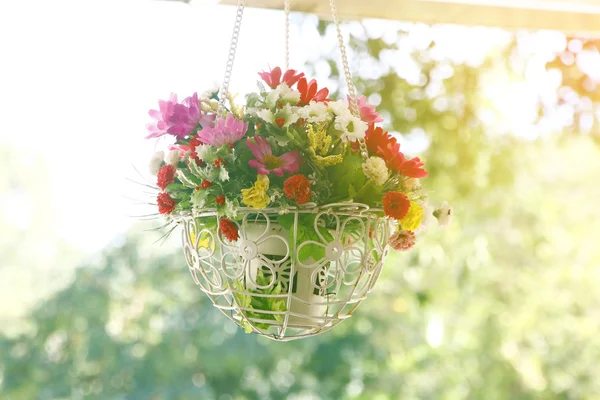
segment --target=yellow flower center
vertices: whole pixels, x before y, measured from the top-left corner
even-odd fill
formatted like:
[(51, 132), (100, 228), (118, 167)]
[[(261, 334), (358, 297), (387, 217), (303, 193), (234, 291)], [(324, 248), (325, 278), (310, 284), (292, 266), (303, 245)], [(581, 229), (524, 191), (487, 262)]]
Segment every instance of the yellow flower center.
[(263, 157), (264, 162), (264, 166), (269, 170), (275, 169), (280, 167), (281, 166), (281, 162), (279, 158), (275, 156), (271, 155), (267, 155)]

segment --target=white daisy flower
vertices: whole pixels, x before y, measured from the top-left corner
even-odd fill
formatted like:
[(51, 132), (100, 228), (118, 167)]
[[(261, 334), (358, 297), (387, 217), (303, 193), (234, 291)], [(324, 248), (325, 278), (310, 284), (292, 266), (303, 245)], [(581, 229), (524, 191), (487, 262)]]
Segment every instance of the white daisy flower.
[(329, 119), (328, 107), (325, 103), (319, 102), (311, 101), (309, 105), (302, 107), (298, 109), (298, 114), (309, 123), (320, 123), (325, 121)]
[(340, 100), (333, 102), (329, 102), (328, 107), (334, 114), (338, 116), (342, 116), (351, 115), (349, 108), (349, 105), (347, 100)]
[(351, 142), (364, 139), (366, 132), (368, 128), (368, 124), (359, 118), (348, 113), (345, 115), (338, 115), (335, 120), (335, 129), (343, 133), (340, 136), (343, 142), (351, 141)]
[(208, 99), (213, 98), (218, 95), (218, 94), (220, 90), (220, 86), (217, 82), (213, 82), (209, 87), (209, 88), (200, 94), (199, 97), (201, 99)]

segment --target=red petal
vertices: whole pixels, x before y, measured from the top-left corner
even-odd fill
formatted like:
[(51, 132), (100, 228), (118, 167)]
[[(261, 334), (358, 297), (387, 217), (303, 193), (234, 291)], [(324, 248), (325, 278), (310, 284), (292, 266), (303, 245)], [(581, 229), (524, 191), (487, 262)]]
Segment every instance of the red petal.
[(287, 81), (293, 77), (296, 71), (292, 69), (288, 69), (283, 75), (282, 81), (287, 83)]
[(287, 83), (288, 86), (291, 87), (302, 78), (304, 77), (304, 73), (300, 73), (296, 75), (296, 70), (289, 69), (284, 75), (282, 81)]
[(308, 84), (307, 98), (308, 100), (309, 101), (313, 99), (317, 91), (317, 84), (315, 80), (313, 78)]
[(272, 81), (270, 86), (272, 87), (270, 88), (275, 88), (279, 85), (282, 72), (280, 67), (275, 67), (271, 72), (271, 79)]
[(328, 97), (329, 92), (327, 88), (322, 88), (324, 89), (319, 90), (314, 97), (314, 100), (318, 102), (322, 102), (327, 100), (327, 95)]
[(259, 75), (263, 81), (265, 81), (270, 87), (270, 73), (266, 72), (262, 71), (264, 72), (258, 72)]
[(307, 83), (306, 78), (301, 78), (298, 82), (297, 88), (300, 93), (301, 93), (301, 97), (299, 103), (300, 105), (304, 105), (308, 104), (307, 97)]

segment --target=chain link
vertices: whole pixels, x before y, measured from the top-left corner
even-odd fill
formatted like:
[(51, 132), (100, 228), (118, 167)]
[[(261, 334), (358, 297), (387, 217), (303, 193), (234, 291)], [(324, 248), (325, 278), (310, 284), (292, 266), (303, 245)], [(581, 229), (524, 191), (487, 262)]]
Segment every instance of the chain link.
[(284, 0), (285, 20), (285, 71), (289, 70), (290, 58), (290, 53), (289, 49), (290, 45), (290, 0)]
[(356, 97), (356, 91), (353, 82), (350, 70), (345, 46), (343, 37), (341, 31), (337, 11), (335, 0), (329, 0), (330, 4), (332, 13), (332, 17), (336, 28), (338, 41), (346, 82), (348, 89), (348, 94), (350, 98), (350, 109), (352, 113), (356, 116), (358, 116), (358, 109)]
[[(336, 28), (338, 41), (343, 67), (346, 82), (348, 90), (349, 104), (350, 111), (354, 116), (358, 117), (360, 116), (357, 101), (356, 90), (354, 86), (347, 56), (346, 49), (340, 27), (335, 0), (329, 0), (332, 13), (332, 17)], [(359, 140), (359, 144), (361, 152), (361, 155), (364, 159), (368, 158), (368, 152), (365, 140)]]
[(227, 62), (223, 81), (219, 95), (218, 115), (222, 113), (225, 106), (225, 102), (229, 92), (229, 86), (238, 43), (244, 9), (246, 4), (246, 0), (238, 0), (237, 12), (233, 30)]

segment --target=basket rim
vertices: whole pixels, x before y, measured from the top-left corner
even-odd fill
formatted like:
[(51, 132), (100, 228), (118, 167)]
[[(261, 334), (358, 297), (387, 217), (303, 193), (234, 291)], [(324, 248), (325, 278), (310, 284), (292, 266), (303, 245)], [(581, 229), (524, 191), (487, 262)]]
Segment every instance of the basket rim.
[[(385, 214), (383, 208), (371, 207), (365, 203), (347, 202), (331, 203), (320, 205), (313, 203), (308, 203), (298, 206), (293, 206), (281, 208), (275, 207), (270, 207), (258, 209), (250, 207), (238, 207), (236, 210), (238, 215), (242, 215), (261, 213), (282, 215), (291, 213), (312, 214), (317, 214), (321, 212), (329, 212), (351, 213), (358, 216), (370, 216), (374, 215), (381, 218), (390, 219)], [(196, 211), (190, 210), (182, 211), (176, 214), (171, 214), (171, 218), (176, 221), (182, 221), (191, 218), (218, 216), (218, 210), (215, 206)]]

